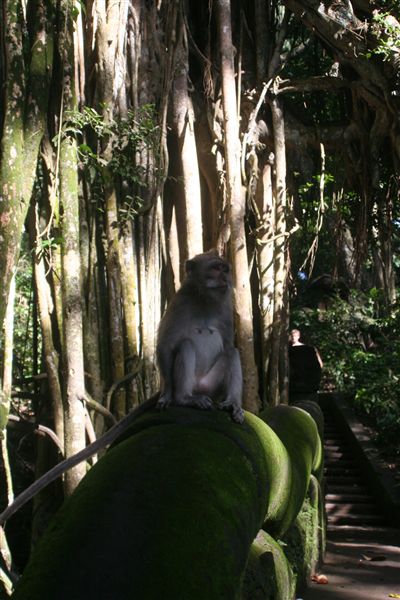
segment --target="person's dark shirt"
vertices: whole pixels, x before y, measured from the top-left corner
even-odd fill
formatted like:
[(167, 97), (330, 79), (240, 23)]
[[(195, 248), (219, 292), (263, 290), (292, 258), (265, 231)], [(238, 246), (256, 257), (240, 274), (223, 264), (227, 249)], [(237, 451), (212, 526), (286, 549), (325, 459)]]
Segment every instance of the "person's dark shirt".
[(290, 393), (296, 392), (301, 393), (314, 392), (318, 391), (321, 379), (321, 367), (317, 357), (316, 351), (314, 347), (309, 345), (304, 344), (302, 345), (295, 345), (289, 346), (289, 389)]

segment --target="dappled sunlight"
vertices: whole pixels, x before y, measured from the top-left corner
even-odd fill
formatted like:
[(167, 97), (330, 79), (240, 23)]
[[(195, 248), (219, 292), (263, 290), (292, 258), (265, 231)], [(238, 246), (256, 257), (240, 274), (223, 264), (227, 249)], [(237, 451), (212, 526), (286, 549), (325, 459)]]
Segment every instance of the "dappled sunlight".
[(400, 548), (395, 545), (396, 537), (396, 532), (393, 532), (393, 543), (382, 544), (360, 540), (356, 541), (332, 542), (328, 543), (328, 551), (325, 562), (321, 570), (328, 578), (328, 585), (320, 586), (314, 583), (310, 583), (310, 588), (303, 596), (305, 600), (331, 599), (340, 600), (364, 600), (368, 598), (375, 600), (388, 597), (389, 593), (395, 593), (399, 591)]

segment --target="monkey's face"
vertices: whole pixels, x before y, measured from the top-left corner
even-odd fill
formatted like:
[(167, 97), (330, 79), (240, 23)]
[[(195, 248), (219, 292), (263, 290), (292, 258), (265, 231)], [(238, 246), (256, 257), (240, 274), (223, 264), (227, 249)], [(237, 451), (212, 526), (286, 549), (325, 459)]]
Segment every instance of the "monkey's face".
[(205, 284), (207, 288), (225, 290), (231, 287), (232, 283), (231, 276), (231, 270), (230, 265), (223, 260), (221, 258), (210, 263), (206, 271), (205, 276)]
[(186, 263), (186, 269), (187, 279), (190, 283), (195, 284), (198, 289), (219, 292), (224, 292), (232, 287), (231, 267), (227, 262), (216, 254), (204, 253), (193, 258)]

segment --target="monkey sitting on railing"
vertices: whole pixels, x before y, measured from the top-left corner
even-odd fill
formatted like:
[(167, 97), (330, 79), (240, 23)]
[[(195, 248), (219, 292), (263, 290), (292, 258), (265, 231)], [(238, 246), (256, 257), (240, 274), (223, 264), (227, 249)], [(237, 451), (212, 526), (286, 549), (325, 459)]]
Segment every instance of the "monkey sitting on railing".
[(232, 281), (230, 264), (213, 251), (195, 256), (186, 262), (186, 277), (181, 287), (171, 302), (160, 324), (158, 336), (157, 351), (158, 362), (164, 386), (157, 406), (164, 408), (170, 405), (192, 406), (202, 409), (211, 409), (216, 401), (219, 408), (228, 408), (232, 413), (232, 418), (239, 423), (243, 422), (242, 397), (242, 374), (239, 354), (234, 345), (234, 334), (232, 300)]

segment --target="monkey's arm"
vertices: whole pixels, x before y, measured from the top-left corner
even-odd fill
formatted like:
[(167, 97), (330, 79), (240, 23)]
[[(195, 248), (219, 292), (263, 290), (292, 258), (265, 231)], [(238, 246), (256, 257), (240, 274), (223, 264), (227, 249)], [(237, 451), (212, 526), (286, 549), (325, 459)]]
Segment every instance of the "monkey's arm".
[(157, 405), (160, 407), (166, 407), (172, 402), (173, 390), (173, 350), (160, 342), (157, 347), (157, 359), (162, 381), (162, 390)]

